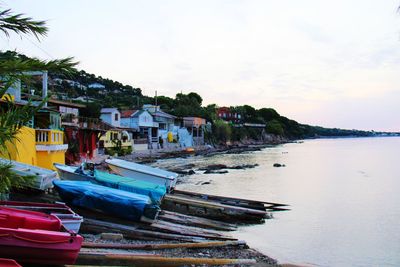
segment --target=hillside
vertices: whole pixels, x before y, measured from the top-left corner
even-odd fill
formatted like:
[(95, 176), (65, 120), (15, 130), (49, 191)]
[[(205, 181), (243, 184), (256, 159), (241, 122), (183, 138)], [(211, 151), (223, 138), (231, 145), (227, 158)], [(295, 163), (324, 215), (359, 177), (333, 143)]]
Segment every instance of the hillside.
[[(385, 133), (370, 131), (351, 130), (305, 125), (280, 115), (274, 108), (265, 108), (257, 109), (248, 105), (230, 107), (231, 111), (241, 114), (240, 124), (247, 123), (267, 124), (264, 129), (239, 128), (232, 124), (221, 123), (216, 114), (218, 106), (214, 104), (203, 106), (202, 97), (196, 93), (182, 94), (178, 93), (175, 98), (164, 96), (153, 97), (142, 95), (142, 89), (88, 73), (83, 70), (77, 71), (69, 76), (49, 73), (49, 93), (58, 99), (86, 104), (88, 108), (81, 116), (99, 117), (101, 107), (115, 107), (122, 109), (140, 108), (144, 104), (158, 104), (165, 111), (179, 117), (190, 116), (197, 116), (202, 117), (213, 124), (215, 134), (213, 138), (215, 142), (226, 141), (240, 141), (244, 139), (259, 139), (262, 133), (272, 134), (290, 139), (298, 139), (324, 137), (372, 136), (397, 133)], [(31, 92), (31, 88), (35, 89), (36, 94), (40, 94), (41, 84), (39, 80), (36, 84), (25, 84), (22, 90), (26, 93)], [(15, 58), (26, 59), (27, 57), (12, 51), (0, 52), (0, 58)]]

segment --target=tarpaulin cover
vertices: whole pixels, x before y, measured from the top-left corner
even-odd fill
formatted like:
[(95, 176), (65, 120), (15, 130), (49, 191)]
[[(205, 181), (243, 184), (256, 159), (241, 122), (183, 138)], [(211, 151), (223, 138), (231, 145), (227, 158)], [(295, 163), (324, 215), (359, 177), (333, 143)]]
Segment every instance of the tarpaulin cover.
[(87, 181), (66, 181), (54, 181), (55, 187), (62, 199), (66, 202), (73, 205), (101, 211), (113, 215), (130, 220), (139, 221), (146, 209), (159, 209), (159, 207), (151, 204), (151, 199), (147, 196), (98, 185)]
[(96, 170), (95, 171), (95, 180), (102, 185), (130, 192), (149, 196), (154, 204), (160, 204), (162, 199), (166, 193), (166, 188), (165, 186), (139, 180), (132, 178), (116, 175)]

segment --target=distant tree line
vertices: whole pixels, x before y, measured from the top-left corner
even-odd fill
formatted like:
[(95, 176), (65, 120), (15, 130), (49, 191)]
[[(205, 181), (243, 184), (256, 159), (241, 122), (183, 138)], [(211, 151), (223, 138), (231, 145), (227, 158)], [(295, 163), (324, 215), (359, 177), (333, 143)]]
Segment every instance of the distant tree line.
[[(241, 115), (240, 122), (235, 124), (226, 122), (217, 117), (218, 104), (210, 104), (203, 107), (203, 100), (201, 96), (195, 92), (191, 92), (187, 94), (180, 93), (176, 94), (175, 98), (164, 96), (150, 97), (142, 94), (142, 90), (113, 80), (85, 72), (84, 70), (80, 70), (64, 75), (49, 72), (52, 79), (58, 78), (66, 81), (60, 84), (54, 85), (50, 88), (54, 94), (67, 94), (67, 98), (75, 98), (81, 96), (91, 101), (80, 101), (87, 105), (87, 109), (81, 113), (82, 116), (91, 117), (99, 117), (101, 108), (106, 107), (116, 107), (120, 109), (137, 109), (141, 108), (143, 104), (157, 104), (166, 112), (179, 117), (192, 116), (204, 118), (211, 123), (213, 132), (208, 137), (213, 143), (222, 143), (240, 141), (245, 139), (262, 140), (266, 134), (280, 136), (289, 139), (298, 139), (322, 137), (365, 136), (371, 136), (377, 134), (372, 131), (346, 130), (335, 128), (327, 128), (302, 124), (281, 115), (273, 108), (263, 108), (257, 109), (249, 105), (235, 106), (230, 106), (230, 111)], [(0, 52), (2, 58), (17, 57), (25, 60), (30, 58), (12, 51)], [(265, 128), (258, 129), (247, 127), (239, 127), (244, 123), (249, 123), (266, 124)], [(104, 90), (86, 87), (93, 83), (99, 83), (105, 86)], [(71, 84), (65, 80), (77, 82), (84, 87)]]

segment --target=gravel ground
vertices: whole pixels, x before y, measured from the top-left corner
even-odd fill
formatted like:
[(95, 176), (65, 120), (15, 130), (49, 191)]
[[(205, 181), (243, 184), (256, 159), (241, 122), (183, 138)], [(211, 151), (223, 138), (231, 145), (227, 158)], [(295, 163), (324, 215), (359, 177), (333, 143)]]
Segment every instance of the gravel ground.
[[(110, 252), (121, 253), (131, 252), (147, 254), (155, 254), (167, 257), (185, 257), (208, 258), (226, 258), (249, 259), (256, 259), (257, 264), (251, 266), (278, 266), (277, 261), (257, 251), (246, 246), (232, 246), (230, 247), (208, 248), (184, 248), (170, 249), (148, 250), (132, 250), (110, 249), (94, 249), (82, 248), (82, 251)], [(100, 235), (94, 235), (84, 234), (85, 242), (108, 243), (133, 244), (150, 244), (171, 243), (175, 243), (177, 242), (159, 241), (144, 241), (123, 239), (119, 241), (104, 240), (100, 239)], [(234, 265), (237, 266), (249, 266), (247, 265)]]

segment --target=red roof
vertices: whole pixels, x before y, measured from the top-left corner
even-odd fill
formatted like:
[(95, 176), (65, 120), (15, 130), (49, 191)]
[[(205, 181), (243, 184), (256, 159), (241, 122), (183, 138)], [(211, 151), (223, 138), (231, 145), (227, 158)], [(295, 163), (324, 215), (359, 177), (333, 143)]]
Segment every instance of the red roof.
[(137, 110), (124, 110), (126, 111), (122, 111), (121, 114), (121, 118), (127, 118), (131, 117), (131, 115), (135, 113)]

